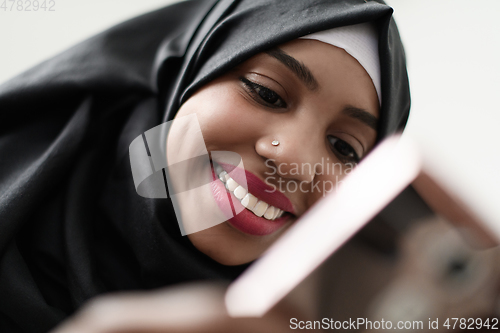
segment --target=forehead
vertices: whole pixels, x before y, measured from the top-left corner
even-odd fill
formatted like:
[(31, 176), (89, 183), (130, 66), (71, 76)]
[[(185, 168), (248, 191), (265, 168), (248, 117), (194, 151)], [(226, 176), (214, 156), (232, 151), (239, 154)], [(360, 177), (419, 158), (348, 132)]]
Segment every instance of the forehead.
[(326, 93), (336, 95), (344, 94), (347, 97), (353, 98), (361, 106), (377, 116), (379, 107), (377, 92), (371, 78), (363, 66), (352, 56), (343, 49), (317, 40), (312, 40), (298, 39), (282, 45), (279, 47), (284, 51), (301, 62), (309, 68), (318, 82), (321, 90)]

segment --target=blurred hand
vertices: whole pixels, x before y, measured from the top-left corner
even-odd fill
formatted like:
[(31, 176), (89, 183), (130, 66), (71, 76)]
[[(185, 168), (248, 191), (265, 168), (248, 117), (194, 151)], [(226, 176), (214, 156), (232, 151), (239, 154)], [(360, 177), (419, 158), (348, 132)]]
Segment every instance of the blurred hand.
[(196, 283), (147, 292), (130, 292), (97, 297), (90, 301), (78, 312), (53, 330), (52, 333), (101, 333), (164, 332), (186, 333), (195, 332), (233, 333), (238, 332), (244, 333), (267, 332), (290, 332), (289, 326), (290, 314), (275, 309), (262, 318), (230, 318), (225, 310), (224, 297), (227, 286), (213, 283)]

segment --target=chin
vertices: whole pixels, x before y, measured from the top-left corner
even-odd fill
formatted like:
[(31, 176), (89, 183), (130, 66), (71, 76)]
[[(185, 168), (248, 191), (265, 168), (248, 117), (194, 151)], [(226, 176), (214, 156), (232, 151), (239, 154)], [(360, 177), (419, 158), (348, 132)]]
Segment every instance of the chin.
[(236, 255), (226, 253), (220, 255), (216, 254), (215, 256), (208, 256), (212, 259), (223, 265), (228, 266), (236, 266), (250, 263), (258, 258), (258, 257), (247, 258), (245, 259), (240, 256), (236, 254)]
[(262, 237), (249, 237), (236, 230), (226, 222), (224, 222), (214, 227), (195, 233), (187, 235), (187, 236), (195, 248), (217, 262), (227, 266), (235, 266), (249, 263), (259, 258), (266, 249), (271, 245), (274, 240), (268, 239), (262, 239)]

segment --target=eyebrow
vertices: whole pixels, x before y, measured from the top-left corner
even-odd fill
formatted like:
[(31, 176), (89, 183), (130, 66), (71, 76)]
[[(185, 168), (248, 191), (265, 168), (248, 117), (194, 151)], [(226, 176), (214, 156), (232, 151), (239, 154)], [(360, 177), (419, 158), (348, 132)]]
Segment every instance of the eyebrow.
[[(318, 89), (319, 85), (317, 81), (308, 67), (283, 51), (277, 47), (265, 52), (279, 61), (292, 71), (306, 86), (311, 91)], [(378, 118), (363, 109), (352, 106), (346, 106), (342, 112), (343, 114), (360, 121), (371, 128), (377, 131), (378, 123)]]
[(342, 111), (343, 114), (358, 120), (372, 128), (372, 129), (377, 130), (378, 124), (378, 118), (373, 115), (365, 110), (363, 109), (352, 106), (346, 106)]
[(283, 64), (295, 74), (305, 85), (309, 90), (313, 91), (317, 89), (319, 85), (309, 68), (299, 61), (286, 53), (282, 50), (278, 48), (274, 48), (265, 52), (267, 54), (273, 57), (279, 61)]

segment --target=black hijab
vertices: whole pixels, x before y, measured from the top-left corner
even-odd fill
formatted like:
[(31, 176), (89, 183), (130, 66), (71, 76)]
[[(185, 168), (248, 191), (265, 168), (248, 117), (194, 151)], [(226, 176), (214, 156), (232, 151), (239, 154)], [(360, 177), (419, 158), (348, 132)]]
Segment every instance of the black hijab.
[(134, 138), (164, 121), (172, 119), (179, 107), (195, 90), (232, 67), (261, 51), (307, 34), (339, 26), (374, 21), (380, 32), (379, 41), (382, 81), (382, 104), (379, 139), (401, 129), (406, 122), (409, 109), (409, 91), (403, 49), (392, 17), (392, 9), (381, 2), (356, 0), (320, 0), (286, 1), (256, 0), (198, 0), (179, 3), (123, 23), (77, 45), (0, 86), (0, 332), (45, 332), (72, 313), (84, 302), (95, 295), (116, 290), (149, 289), (191, 280), (235, 278), (246, 266), (229, 267), (221, 265), (199, 252), (180, 234), (170, 199), (144, 199), (135, 192), (127, 149)]

